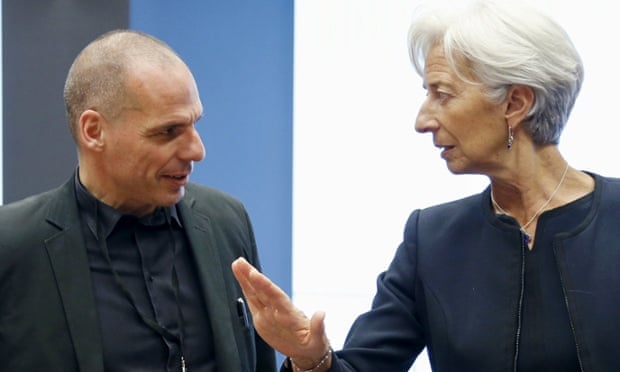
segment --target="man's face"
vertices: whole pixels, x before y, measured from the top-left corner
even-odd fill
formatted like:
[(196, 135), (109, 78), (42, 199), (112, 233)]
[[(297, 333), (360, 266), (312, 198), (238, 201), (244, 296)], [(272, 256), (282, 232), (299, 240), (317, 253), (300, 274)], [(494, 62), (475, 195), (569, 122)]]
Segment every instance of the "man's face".
[(106, 203), (126, 213), (144, 215), (152, 212), (156, 207), (173, 205), (181, 199), (191, 171), (193, 162), (202, 160), (206, 152), (195, 126), (202, 113), (202, 106), (194, 79), (185, 66), (180, 64), (165, 68), (144, 66), (129, 78), (127, 87), (128, 97), (118, 118), (105, 122), (103, 129), (103, 138), (105, 147), (102, 153), (103, 181), (106, 186), (98, 197)]

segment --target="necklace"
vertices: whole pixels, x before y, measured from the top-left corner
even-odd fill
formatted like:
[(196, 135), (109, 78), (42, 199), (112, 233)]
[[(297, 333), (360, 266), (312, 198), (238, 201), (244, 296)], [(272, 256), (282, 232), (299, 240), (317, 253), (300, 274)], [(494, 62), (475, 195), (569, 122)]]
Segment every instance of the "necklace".
[[(532, 216), (526, 223), (520, 226), (520, 230), (524, 235), (526, 244), (529, 244), (531, 240), (531, 236), (527, 233), (526, 229), (535, 219), (549, 204), (553, 199), (556, 194), (562, 185), (566, 177), (569, 166), (569, 164), (567, 163), (561, 178), (558, 184), (547, 200)], [(493, 190), (491, 190), (491, 200), (494, 207), (501, 213), (506, 215), (510, 215), (495, 201), (493, 194)]]

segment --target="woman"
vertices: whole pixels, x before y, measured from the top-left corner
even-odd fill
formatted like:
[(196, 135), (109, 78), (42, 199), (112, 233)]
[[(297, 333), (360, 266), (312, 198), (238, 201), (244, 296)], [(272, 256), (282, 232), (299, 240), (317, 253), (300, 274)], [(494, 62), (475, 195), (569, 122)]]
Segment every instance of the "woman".
[(620, 358), (615, 353), (620, 340), (620, 273), (614, 266), (620, 259), (620, 229), (615, 227), (620, 216), (620, 181), (572, 169), (558, 150), (559, 138), (581, 86), (583, 71), (580, 57), (565, 32), (549, 18), (535, 10), (514, 5), (479, 0), (466, 9), (444, 9), (419, 13), (410, 29), (410, 51), (413, 64), (422, 77), (428, 94), (416, 120), (416, 131), (430, 133), (450, 171), (456, 174), (484, 174), (490, 178), (490, 186), (479, 195), (413, 212), (405, 226), (404, 239), (387, 271), (378, 276), (377, 292), (370, 311), (357, 318), (341, 351), (331, 352), (321, 312), (309, 319), (292, 305), (285, 293), (241, 259), (232, 268), (248, 299), (256, 329), (267, 342), (289, 357), (283, 368), (296, 371), (406, 371), (425, 346), (434, 371), (620, 371)]

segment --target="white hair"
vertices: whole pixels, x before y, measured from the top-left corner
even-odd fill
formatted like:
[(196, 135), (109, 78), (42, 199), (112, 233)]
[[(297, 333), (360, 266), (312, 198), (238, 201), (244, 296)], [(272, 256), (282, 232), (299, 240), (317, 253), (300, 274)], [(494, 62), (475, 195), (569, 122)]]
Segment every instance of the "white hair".
[(580, 89), (583, 79), (583, 66), (579, 55), (566, 32), (552, 19), (534, 8), (526, 7), (520, 1), (502, 2), (490, 0), (468, 2), (467, 7), (419, 8), (409, 31), (409, 53), (415, 69), (423, 77), (425, 59), (433, 46), (442, 45), (448, 65), (465, 81), (467, 76), (473, 76), (475, 81), (485, 86), (489, 99), (498, 103), (504, 99), (511, 85), (527, 85), (535, 91), (535, 102), (526, 118), (525, 127), (537, 144), (557, 144)]

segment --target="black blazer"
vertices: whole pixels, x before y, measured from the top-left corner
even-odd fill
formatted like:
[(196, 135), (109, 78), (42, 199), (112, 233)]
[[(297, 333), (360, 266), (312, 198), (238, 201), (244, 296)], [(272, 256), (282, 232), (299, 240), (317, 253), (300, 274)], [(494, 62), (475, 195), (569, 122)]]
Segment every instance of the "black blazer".
[[(104, 372), (102, 344), (87, 255), (75, 197), (74, 178), (70, 178), (66, 183), (57, 189), (0, 207), (0, 371)], [(254, 331), (250, 317), (249, 324), (239, 317), (236, 301), (242, 294), (233, 277), (230, 264), (236, 258), (242, 255), (255, 265), (259, 264), (253, 232), (247, 213), (241, 203), (232, 197), (214, 189), (189, 183), (185, 195), (178, 207), (194, 255), (213, 334), (218, 371), (275, 371), (275, 354)]]
[[(520, 227), (513, 218), (495, 214), (490, 203), (490, 186), (483, 193), (440, 205), (414, 211), (406, 223), (403, 240), (387, 270), (378, 276), (376, 293), (371, 310), (357, 318), (350, 330), (342, 350), (335, 353), (330, 372), (373, 371), (408, 371), (418, 354), (426, 347), (433, 372), (517, 371), (525, 277), (524, 271), (526, 247)], [(551, 245), (533, 249), (552, 249), (560, 283), (580, 366), (582, 372), (620, 372), (620, 271), (618, 267), (620, 260), (620, 179), (590, 174), (595, 180), (595, 189), (589, 197), (589, 209), (580, 220), (551, 236), (547, 227), (558, 214), (571, 213), (568, 205), (541, 214), (538, 224), (537, 240), (550, 239)]]

